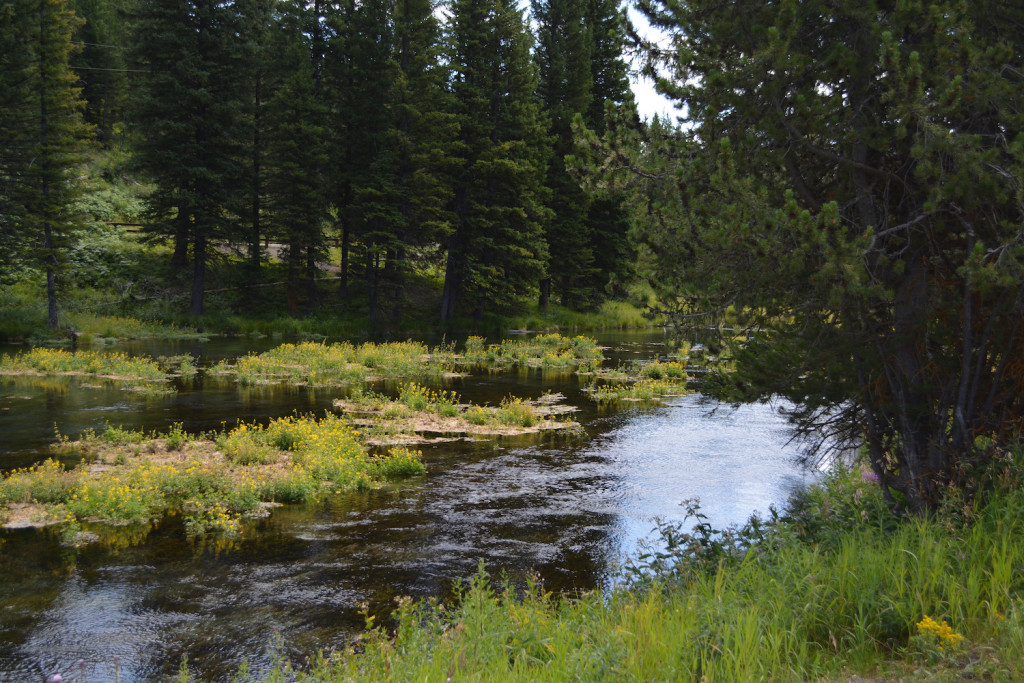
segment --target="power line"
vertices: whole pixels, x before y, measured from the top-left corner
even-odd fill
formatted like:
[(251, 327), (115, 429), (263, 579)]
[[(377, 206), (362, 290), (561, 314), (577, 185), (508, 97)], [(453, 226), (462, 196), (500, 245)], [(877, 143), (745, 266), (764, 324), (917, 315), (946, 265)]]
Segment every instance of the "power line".
[(112, 45), (96, 43), (81, 41), (71, 41), (72, 44), (78, 45), (82, 45), (98, 47), (104, 47), (121, 50), (127, 49), (121, 46)]
[(115, 72), (129, 72), (152, 73), (150, 70), (138, 69), (110, 68), (91, 67), (79, 66), (71, 66), (70, 69), (81, 70), (108, 71)]

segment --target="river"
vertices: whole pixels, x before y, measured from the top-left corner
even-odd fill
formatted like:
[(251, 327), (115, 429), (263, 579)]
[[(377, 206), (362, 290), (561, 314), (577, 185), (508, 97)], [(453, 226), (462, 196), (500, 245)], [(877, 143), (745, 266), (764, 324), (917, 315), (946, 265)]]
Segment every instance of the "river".
[[(89, 682), (166, 680), (175, 674), (184, 656), (200, 680), (227, 681), (244, 661), (255, 671), (265, 670), (281, 655), (299, 664), (317, 651), (345, 646), (362, 628), (364, 607), (384, 621), (397, 596), (450, 598), (452, 581), (472, 575), (482, 559), (489, 572), (520, 580), (530, 571), (539, 575), (547, 589), (566, 593), (608, 586), (619, 563), (652, 531), (654, 518), (682, 519), (681, 500), (698, 497), (714, 525), (741, 523), (752, 513), (779, 503), (811, 478), (795, 462), (784, 420), (768, 404), (714, 410), (696, 394), (668, 399), (662, 406), (598, 409), (581, 391), (575, 375), (532, 370), (464, 377), (452, 385), (466, 400), (494, 404), (509, 394), (534, 398), (546, 391), (561, 392), (578, 411), (582, 433), (574, 436), (519, 437), (423, 446), (427, 475), (367, 493), (337, 495), (318, 505), (277, 508), (269, 518), (248, 522), (236, 542), (198, 545), (187, 540), (180, 519), (168, 518), (148, 529), (123, 529), (101, 542), (76, 549), (62, 547), (56, 529), (3, 530), (0, 542), (0, 681), (33, 681), (62, 672), (66, 681), (83, 672)], [(232, 426), (238, 421), (326, 410), (339, 392), (298, 388), (241, 389), (231, 382), (199, 378), (172, 396), (146, 398), (81, 383), (43, 388), (12, 380), (0, 381), (0, 468), (7, 470), (42, 460), (56, 429), (69, 437), (108, 423), (160, 431), (180, 421), (190, 433)], [(203, 365), (281, 342), (214, 341), (203, 344), (134, 344), (116, 349), (151, 355), (191, 352)], [(611, 366), (627, 360), (656, 358), (666, 352), (662, 333), (600, 334)]]

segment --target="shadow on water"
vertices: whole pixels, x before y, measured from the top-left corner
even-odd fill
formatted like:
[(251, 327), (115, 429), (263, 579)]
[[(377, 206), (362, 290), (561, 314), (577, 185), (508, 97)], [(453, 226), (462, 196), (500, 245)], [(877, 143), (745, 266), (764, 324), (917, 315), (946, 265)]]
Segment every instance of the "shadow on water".
[[(804, 483), (804, 476), (787, 455), (784, 422), (766, 405), (710, 414), (695, 395), (675, 398), (663, 406), (600, 410), (586, 399), (574, 374), (536, 370), (464, 377), (449, 384), (467, 400), (492, 404), (511, 394), (535, 399), (546, 391), (561, 392), (576, 407), (583, 435), (503, 438), (495, 441), (442, 443), (423, 447), (426, 476), (367, 493), (337, 495), (319, 505), (283, 507), (265, 519), (249, 522), (237, 542), (202, 546), (187, 542), (181, 520), (171, 517), (121, 543), (125, 530), (106, 531), (107, 540), (77, 549), (62, 548), (58, 529), (5, 531), (0, 541), (0, 681), (35, 680), (70, 669), (81, 657), (89, 681), (148, 681), (172, 676), (184, 655), (203, 680), (227, 680), (244, 660), (256, 671), (269, 667), (276, 648), (297, 663), (318, 650), (343, 646), (363, 627), (362, 605), (384, 622), (398, 596), (450, 598), (452, 579), (472, 575), (481, 559), (492, 573), (506, 573), (514, 582), (535, 571), (549, 590), (569, 593), (607, 585), (610, 569), (651, 530), (653, 517), (681, 518), (680, 500), (699, 496), (715, 524), (740, 523), (755, 509), (765, 510)], [(176, 395), (140, 401), (113, 388), (68, 387), (58, 392), (0, 385), (0, 425), (6, 438), (0, 449), (3, 469), (39, 459), (56, 423), (64, 434), (102, 426), (106, 422), (150, 430), (181, 421), (189, 431), (218, 429), (225, 423), (327, 409), (340, 390), (240, 390), (228, 381), (207, 381), (182, 387)], [(633, 333), (601, 339), (615, 362), (657, 357), (666, 351), (660, 335)]]

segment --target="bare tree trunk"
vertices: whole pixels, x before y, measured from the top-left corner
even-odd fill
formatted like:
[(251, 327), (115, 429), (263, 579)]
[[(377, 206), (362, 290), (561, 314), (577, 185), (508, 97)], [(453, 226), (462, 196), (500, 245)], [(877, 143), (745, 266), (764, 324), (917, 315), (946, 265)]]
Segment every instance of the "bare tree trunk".
[(207, 243), (205, 229), (197, 223), (195, 229), (193, 260), (193, 282), (190, 311), (192, 316), (199, 316), (203, 313), (206, 267), (206, 255)]

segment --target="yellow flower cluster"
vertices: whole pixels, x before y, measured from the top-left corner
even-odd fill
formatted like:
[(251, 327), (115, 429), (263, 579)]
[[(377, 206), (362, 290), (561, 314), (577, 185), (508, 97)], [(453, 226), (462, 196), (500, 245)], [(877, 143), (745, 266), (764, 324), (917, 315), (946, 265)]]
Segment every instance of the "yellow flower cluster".
[(917, 630), (920, 635), (934, 639), (939, 642), (939, 649), (945, 649), (946, 646), (953, 650), (957, 648), (963, 643), (963, 636), (955, 632), (948, 623), (944, 620), (937, 622), (929, 616), (925, 616), (921, 621), (916, 624)]
[(92, 351), (78, 351), (74, 353), (60, 349), (37, 347), (25, 353), (0, 358), (0, 371), (12, 372), (29, 370), (47, 374), (70, 373), (115, 376), (127, 379), (155, 381), (167, 379), (155, 361), (145, 358), (132, 357), (122, 353), (104, 353)]
[(441, 372), (448, 367), (450, 351), (444, 348), (435, 349), (432, 353), (423, 343), (407, 341), (382, 344), (368, 343), (356, 346), (348, 342), (329, 344), (310, 342), (282, 345), (259, 355), (253, 354), (237, 360), (233, 365), (225, 362), (214, 367), (211, 372), (220, 374), (235, 373), (241, 382), (250, 383), (272, 381), (285, 379), (317, 386), (360, 381), (372, 374), (393, 377), (417, 373)]
[(574, 365), (584, 360), (600, 360), (603, 356), (594, 339), (582, 336), (567, 338), (556, 333), (539, 335), (535, 337), (503, 341), (499, 344), (485, 348), (481, 337), (470, 337), (466, 345), (466, 358), (475, 361), (485, 360), (530, 365), (542, 364), (549, 367)]

